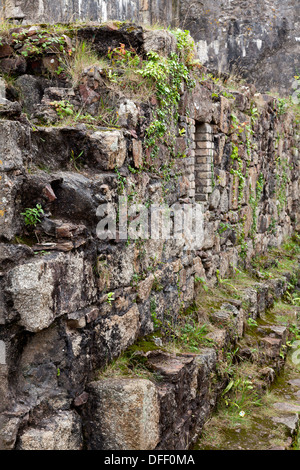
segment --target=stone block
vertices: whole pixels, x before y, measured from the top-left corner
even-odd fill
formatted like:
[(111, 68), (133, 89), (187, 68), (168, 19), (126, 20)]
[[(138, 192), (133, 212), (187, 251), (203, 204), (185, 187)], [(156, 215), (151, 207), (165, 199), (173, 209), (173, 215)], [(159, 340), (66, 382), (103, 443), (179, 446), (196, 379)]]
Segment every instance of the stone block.
[(135, 168), (139, 168), (143, 166), (143, 151), (142, 142), (135, 139), (133, 139), (132, 142), (132, 148), (134, 164)]
[[(20, 214), (18, 210), (19, 206), (16, 202), (17, 195), (20, 190), (22, 182), (22, 177), (11, 178), (5, 173), (0, 174), (0, 235), (9, 241), (13, 239), (20, 229), (21, 223), (21, 219)], [(1, 169), (1, 159), (0, 161), (0, 171)]]
[(93, 157), (97, 162), (102, 170), (112, 170), (116, 168), (120, 168), (124, 163), (127, 153), (126, 141), (124, 137), (123, 132), (119, 130), (105, 130), (101, 131), (97, 131), (90, 136), (91, 150)]
[(103, 343), (104, 342), (110, 353), (111, 357), (115, 357), (117, 356), (128, 347), (134, 343), (138, 336), (140, 325), (140, 316), (138, 307), (135, 303), (128, 311), (128, 312), (121, 316), (117, 315), (113, 315), (113, 316), (104, 320), (97, 331)]
[(24, 158), (30, 153), (30, 133), (27, 127), (16, 121), (2, 120), (0, 122), (0, 172), (6, 172), (14, 170), (20, 170), (23, 168)]
[[(38, 259), (23, 265), (18, 266), (14, 268), (7, 274), (5, 291), (10, 296), (13, 306), (13, 310), (20, 315), (20, 324), (28, 331), (36, 332), (48, 327), (56, 318), (66, 313), (70, 313), (85, 307), (95, 298), (96, 293), (92, 268), (83, 258), (80, 254), (58, 254), (45, 259)], [(77, 286), (81, 286), (80, 290)]]
[(4, 341), (0, 340), (0, 366), (2, 365), (6, 365), (6, 346)]
[(196, 144), (196, 148), (203, 149), (213, 149), (214, 147), (213, 142), (209, 141), (197, 141)]
[(88, 387), (89, 399), (87, 405), (86, 413), (89, 423), (87, 437), (88, 448), (92, 450), (150, 450), (155, 449), (160, 439), (160, 430), (159, 425), (160, 411), (158, 397), (156, 388), (154, 384), (148, 380), (142, 379), (110, 378), (90, 383)]
[(61, 411), (49, 418), (46, 418), (40, 421), (39, 425), (34, 427), (32, 426), (24, 430), (19, 439), (18, 450), (30, 450), (34, 451), (43, 450), (82, 450), (82, 444), (81, 421), (79, 415), (74, 411)]
[(213, 135), (210, 133), (200, 133), (197, 131), (195, 135), (195, 140), (196, 142), (205, 141), (212, 141), (213, 139)]

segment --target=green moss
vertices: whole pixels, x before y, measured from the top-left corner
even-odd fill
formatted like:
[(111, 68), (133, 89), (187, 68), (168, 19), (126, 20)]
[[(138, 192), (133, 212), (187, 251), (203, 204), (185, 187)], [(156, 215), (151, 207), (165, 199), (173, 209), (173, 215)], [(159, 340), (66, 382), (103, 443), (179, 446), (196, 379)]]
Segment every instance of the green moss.
[(158, 337), (158, 334), (153, 334), (140, 339), (121, 354), (122, 355), (113, 361), (103, 370), (99, 372), (97, 379), (112, 377), (120, 377), (145, 378), (150, 380), (157, 381), (161, 379), (159, 375), (154, 373), (147, 368), (147, 358), (145, 353), (150, 352), (148, 351), (162, 350), (163, 348), (157, 346), (154, 341), (154, 337)]
[(26, 245), (30, 247), (31, 247), (36, 244), (36, 240), (32, 238), (25, 236), (16, 236), (12, 243), (15, 244), (21, 244)]

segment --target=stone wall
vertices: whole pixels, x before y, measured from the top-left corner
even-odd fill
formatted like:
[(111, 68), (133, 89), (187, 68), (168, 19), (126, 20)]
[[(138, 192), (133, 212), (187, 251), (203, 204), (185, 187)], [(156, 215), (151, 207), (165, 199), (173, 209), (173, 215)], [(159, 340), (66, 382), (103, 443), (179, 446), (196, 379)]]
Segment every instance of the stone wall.
[(230, 0), (223, 1), (147, 0), (89, 0), (68, 2), (64, 0), (53, 2), (46, 0), (0, 0), (6, 18), (12, 18), (25, 24), (40, 22), (68, 22), (77, 20), (103, 22), (114, 20), (127, 20), (145, 24), (168, 26), (180, 25), (181, 29), (188, 29), (196, 42), (199, 59), (204, 65), (215, 72), (227, 73), (248, 78), (261, 92), (275, 90), (287, 95), (292, 95), (293, 78), (299, 71), (299, 43), (300, 37), (299, 20), (300, 14), (297, 0), (254, 1)]
[(189, 1), (181, 0), (180, 21), (181, 27), (189, 29), (197, 44), (199, 59), (203, 64), (217, 72), (226, 72), (236, 75), (245, 76), (263, 92), (273, 89), (288, 95), (292, 94), (292, 86), (293, 78), (299, 68), (299, 47), (300, 27), (299, 22), (300, 12), (299, 2), (294, 0), (256, 1), (227, 0), (223, 1)]
[(54, 23), (61, 22), (73, 22), (77, 20), (84, 21), (105, 22), (110, 20), (129, 21), (140, 22), (146, 24), (151, 24), (174, 25), (179, 20), (179, 1), (164, 0), (78, 0), (71, 2), (64, 0), (60, 0), (53, 3), (46, 0), (0, 0), (0, 8), (3, 8), (5, 17), (20, 20), (25, 24), (40, 22)]
[[(271, 246), (278, 246), (295, 228), (299, 219), (299, 124), (291, 113), (282, 114), (278, 101), (268, 95), (258, 94), (253, 86), (230, 92), (207, 76), (205, 69), (201, 69), (193, 89), (182, 83), (178, 122), (168, 124), (174, 140), (174, 148), (161, 143), (154, 160), (145, 142), (146, 131), (157, 109), (157, 96), (136, 102), (111, 88), (100, 67), (94, 66), (83, 70), (78, 84), (74, 86), (65, 78), (49, 74), (55, 55), (51, 49), (43, 55), (26, 57), (10, 38), (1, 47), (1, 65), (8, 67), (15, 77), (14, 83), (6, 83), (6, 97), (0, 107), (0, 242), (0, 299), (1, 447), (6, 449), (83, 448), (83, 434), (95, 434), (95, 441), (88, 443), (92, 449), (104, 447), (98, 420), (103, 420), (103, 403), (111, 389), (117, 402), (123, 395), (123, 388), (113, 383), (99, 385), (96, 379), (100, 371), (138, 339), (154, 331), (154, 322), (169, 319), (175, 323), (179, 314), (193, 302), (195, 294), (195, 276), (200, 277), (209, 285)], [(204, 236), (198, 246), (191, 245), (189, 239), (122, 239), (119, 232), (114, 239), (99, 240), (96, 230), (100, 218), (113, 207), (117, 210), (121, 194), (130, 203), (200, 206), (204, 215)], [(191, 409), (179, 408), (186, 401), (199, 411), (198, 385), (202, 373), (209, 374), (211, 365), (206, 365), (213, 351), (207, 351), (208, 359), (161, 358), (173, 372), (173, 387), (159, 388), (160, 403), (165, 403), (166, 417), (162, 424), (163, 436), (154, 425), (149, 437), (145, 432), (145, 422), (140, 422), (139, 447), (181, 448), (205, 416), (202, 411), (194, 423)], [(168, 44), (176, 50), (176, 40), (170, 33), (145, 31), (141, 28), (87, 27), (77, 29), (77, 37), (94, 38), (94, 47), (101, 55), (121, 39), (144, 54), (148, 44)], [(98, 116), (104, 98), (118, 113), (118, 126), (75, 123), (62, 124), (55, 103), (63, 101), (73, 107), (74, 115)], [(135, 388), (141, 416), (146, 402), (150, 414), (158, 417), (157, 389), (142, 382)], [(44, 212), (34, 230), (24, 224), (24, 211), (40, 204)], [(171, 416), (177, 407), (188, 426), (182, 434), (179, 421)], [(34, 29), (19, 32), (22, 42), (39, 31)], [(192, 396), (183, 397), (183, 388), (175, 386), (178, 377)], [(89, 409), (95, 410), (97, 419), (90, 419)], [(164, 368), (152, 357), (153, 367)], [(132, 211), (130, 223), (138, 216)], [(66, 47), (70, 47), (71, 38), (66, 39)], [(123, 438), (106, 445), (113, 446)]]

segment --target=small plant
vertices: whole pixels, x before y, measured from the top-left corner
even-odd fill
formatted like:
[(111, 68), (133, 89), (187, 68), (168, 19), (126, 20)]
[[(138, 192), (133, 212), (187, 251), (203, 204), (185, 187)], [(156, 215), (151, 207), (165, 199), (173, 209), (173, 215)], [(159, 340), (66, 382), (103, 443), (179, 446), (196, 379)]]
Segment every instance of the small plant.
[(35, 208), (27, 208), (24, 213), (20, 214), (24, 216), (24, 221), (26, 226), (34, 226), (34, 227), (39, 223), (41, 222), (40, 217), (41, 215), (45, 215), (41, 205), (37, 204)]
[(295, 324), (291, 324), (289, 328), (290, 333), (294, 336), (294, 339), (299, 340), (300, 338), (300, 328)]
[(250, 111), (251, 115), (251, 122), (252, 124), (258, 119), (259, 115), (258, 109), (254, 106), (252, 106)]
[(93, 50), (92, 46), (88, 44), (84, 41), (80, 42), (78, 41), (75, 46), (74, 50), (71, 55), (67, 55), (64, 57), (62, 65), (66, 71), (67, 75), (71, 78), (72, 83), (74, 87), (78, 85), (80, 81), (83, 71), (88, 68), (93, 66), (97, 66), (101, 69), (108, 69), (108, 62), (98, 57), (97, 53)]
[(118, 67), (129, 66), (127, 65), (134, 67), (138, 66), (140, 62), (140, 58), (139, 57), (136, 53), (135, 49), (131, 48), (128, 51), (125, 47), (125, 44), (120, 44), (120, 47), (115, 48), (113, 49), (109, 48), (107, 56), (113, 66), (120, 66)]
[(257, 321), (250, 317), (250, 318), (247, 319), (247, 322), (248, 326), (253, 327), (257, 327), (258, 325)]
[(195, 281), (196, 283), (200, 283), (203, 288), (205, 291), (206, 293), (209, 289), (204, 278), (202, 277), (195, 276)]
[(286, 113), (287, 111), (287, 107), (288, 107), (286, 99), (282, 98), (279, 98), (278, 101), (278, 115), (282, 115)]
[(237, 289), (233, 284), (229, 282), (229, 279), (225, 279), (221, 278), (220, 274), (218, 269), (217, 268), (216, 273), (217, 281), (219, 285), (224, 285), (236, 291), (237, 291)]
[(126, 177), (122, 176), (117, 168), (115, 168), (115, 171), (117, 175), (117, 176), (118, 194), (120, 195), (124, 194), (124, 193), (126, 186)]
[(156, 302), (154, 298), (152, 298), (150, 302), (150, 310), (151, 316), (153, 323), (154, 329), (156, 330), (162, 327), (162, 323), (158, 318), (156, 310), (157, 306), (156, 307)]
[(111, 306), (113, 301), (115, 300), (114, 295), (114, 293), (113, 292), (109, 292), (107, 295), (107, 296), (106, 300), (109, 305)]
[[(225, 389), (222, 394), (226, 407), (230, 408), (232, 412), (238, 411), (239, 416), (243, 417), (246, 415), (244, 410), (253, 406), (261, 406), (261, 400), (258, 395), (254, 388), (252, 381), (243, 377), (232, 378), (229, 383)], [(242, 410), (242, 414), (240, 414), (240, 410)]]
[(62, 101), (55, 101), (50, 104), (53, 106), (54, 106), (58, 116), (62, 119), (69, 116), (73, 116), (74, 114), (74, 107), (69, 101), (65, 100), (60, 100)]
[(82, 150), (79, 155), (75, 156), (75, 154), (73, 150), (71, 150), (70, 162), (74, 167), (76, 171), (80, 171), (80, 164), (77, 163), (80, 159), (82, 156), (84, 152)]
[(182, 346), (193, 352), (197, 352), (202, 344), (210, 341), (204, 337), (208, 332), (207, 325), (205, 324), (201, 326), (197, 324), (194, 320), (190, 319), (183, 324), (177, 327), (175, 331), (177, 339)]
[(234, 95), (231, 93), (227, 92), (224, 90), (223, 89), (222, 94), (223, 96), (229, 99), (235, 99)]
[(285, 295), (286, 301), (290, 304), (296, 306), (300, 306), (300, 299), (299, 295), (298, 295), (294, 292), (295, 293), (291, 293), (287, 291)]

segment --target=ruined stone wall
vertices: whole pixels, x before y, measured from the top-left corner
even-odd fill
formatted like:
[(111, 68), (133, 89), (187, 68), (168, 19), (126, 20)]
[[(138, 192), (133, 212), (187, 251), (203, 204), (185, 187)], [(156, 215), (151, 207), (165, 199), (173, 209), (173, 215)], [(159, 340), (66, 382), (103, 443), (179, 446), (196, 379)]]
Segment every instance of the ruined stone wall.
[[(299, 125), (291, 113), (282, 114), (277, 100), (267, 95), (259, 95), (253, 86), (238, 91), (226, 91), (201, 71), (194, 89), (182, 86), (178, 122), (169, 126), (175, 141), (175, 160), (168, 146), (161, 144), (154, 160), (145, 144), (146, 130), (152, 120), (157, 104), (156, 96), (145, 102), (135, 102), (120, 93), (111, 93), (99, 66), (83, 70), (79, 85), (74, 87), (66, 80), (49, 75), (55, 56), (52, 49), (43, 55), (24, 57), (12, 41), (2, 46), (1, 67), (8, 67), (16, 82), (6, 84), (6, 96), (0, 108), (0, 242), (0, 384), (1, 448), (36, 449), (80, 449), (83, 445), (83, 433), (96, 437), (90, 448), (114, 447), (115, 443), (105, 444), (98, 429), (106, 396), (112, 391), (117, 402), (121, 394), (115, 382), (104, 388), (96, 380), (100, 371), (139, 338), (153, 332), (155, 321), (176, 320), (179, 314), (193, 302), (195, 291), (195, 276), (212, 285), (218, 276), (224, 277), (236, 266), (246, 262), (272, 245), (279, 245), (295, 228), (299, 214)], [(99, 240), (96, 232), (101, 204), (111, 203), (116, 210), (121, 194), (129, 203), (201, 205), (204, 218), (204, 236), (198, 247), (191, 246), (188, 239), (127, 239)], [(188, 440), (192, 408), (199, 409), (201, 374), (210, 374), (212, 351), (207, 351), (199, 367), (193, 359), (174, 361), (174, 370), (182, 370), (183, 383), (191, 384), (191, 397), (175, 386), (173, 398), (161, 390), (161, 402), (166, 404), (166, 414), (160, 428), (152, 428), (148, 441), (137, 441), (139, 448), (159, 448), (183, 446), (182, 435)], [(165, 54), (166, 45), (177, 48), (171, 33), (144, 31), (140, 28), (86, 28), (77, 29), (77, 37), (94, 38), (94, 48), (100, 53), (121, 42), (134, 46), (142, 55), (155, 40)], [(118, 125), (99, 126), (71, 123), (63, 126), (52, 102), (66, 100), (78, 112), (96, 116), (105, 96), (118, 112)], [(149, 413), (159, 417), (156, 393), (151, 385), (140, 382), (136, 400), (142, 410), (145, 402)], [(38, 203), (43, 207), (44, 215), (34, 231), (24, 225), (25, 208), (34, 208)], [(178, 425), (183, 415), (186, 431), (182, 434)], [(34, 33), (32, 29), (22, 35), (24, 41)], [(184, 408), (184, 403), (191, 403), (191, 409)]]
[(40, 22), (68, 22), (77, 20), (103, 22), (111, 20), (127, 20), (147, 24), (170, 26), (180, 25), (181, 29), (188, 29), (196, 42), (199, 59), (203, 64), (215, 72), (227, 73), (248, 78), (261, 92), (275, 90), (286, 95), (292, 94), (293, 77), (299, 72), (299, 50), (300, 32), (299, 25), (300, 9), (298, 0), (251, 1), (233, 0), (220, 1), (150, 0), (96, 0), (78, 0), (71, 2), (61, 0), (54, 2), (47, 0), (0, 0), (6, 18), (13, 18), (25, 24)]

